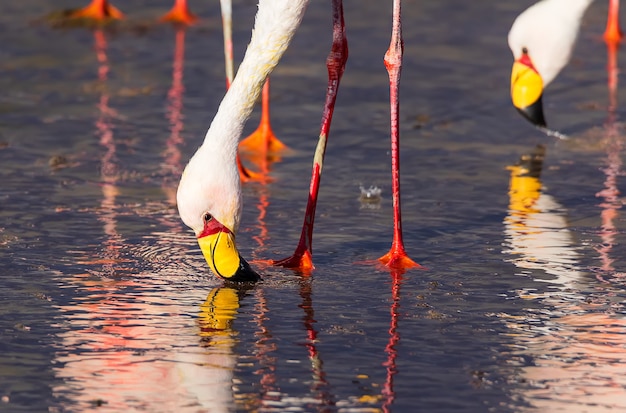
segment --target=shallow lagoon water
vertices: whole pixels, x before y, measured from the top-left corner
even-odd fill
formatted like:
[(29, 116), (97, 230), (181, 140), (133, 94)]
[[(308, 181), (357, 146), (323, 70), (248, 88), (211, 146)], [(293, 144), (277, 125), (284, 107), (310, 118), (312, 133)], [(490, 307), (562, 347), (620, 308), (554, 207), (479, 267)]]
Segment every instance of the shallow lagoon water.
[[(514, 16), (532, 2), (407, 1), (404, 5), (405, 63), (401, 79), (402, 193), (405, 243), (410, 256), (427, 268), (399, 274), (361, 262), (382, 256), (390, 246), (392, 225), (388, 127), (388, 86), (382, 58), (389, 41), (391, 8), (386, 2), (345, 2), (350, 55), (331, 130), (314, 234), (315, 271), (308, 277), (283, 269), (263, 269), (264, 281), (248, 291), (231, 289), (209, 273), (192, 235), (179, 220), (173, 200), (180, 170), (199, 144), (224, 92), (222, 40), (218, 4), (190, 3), (203, 22), (185, 32), (147, 24), (170, 6), (167, 1), (118, 4), (134, 21), (112, 30), (53, 29), (36, 21), (51, 5), (35, 0), (1, 5), (0, 186), (0, 328), (0, 410), (10, 412), (56, 411), (147, 412), (260, 411), (600, 412), (622, 410), (626, 399), (624, 330), (622, 176), (624, 135), (619, 85), (614, 109), (610, 110), (605, 46), (600, 40), (606, 17), (606, 2), (597, 2), (588, 11), (573, 61), (545, 93), (546, 116), (550, 125), (571, 137), (565, 142), (546, 137), (526, 124), (509, 105), (508, 82), (511, 59), (505, 38)], [(292, 151), (270, 166), (273, 183), (245, 185), (245, 210), (238, 239), (243, 255), (253, 260), (285, 257), (298, 241), (326, 82), (325, 58), (330, 44), (330, 4), (313, 1), (293, 44), (272, 77), (272, 126)], [(539, 144), (546, 145), (539, 198), (534, 208), (520, 209), (509, 195), (510, 167)], [(243, 54), (256, 8), (254, 1), (235, 1), (235, 56)], [(380, 186), (383, 199), (377, 205), (359, 203), (360, 186)], [(78, 6), (69, 0), (55, 3), (58, 8)], [(246, 129), (255, 129), (257, 113)]]

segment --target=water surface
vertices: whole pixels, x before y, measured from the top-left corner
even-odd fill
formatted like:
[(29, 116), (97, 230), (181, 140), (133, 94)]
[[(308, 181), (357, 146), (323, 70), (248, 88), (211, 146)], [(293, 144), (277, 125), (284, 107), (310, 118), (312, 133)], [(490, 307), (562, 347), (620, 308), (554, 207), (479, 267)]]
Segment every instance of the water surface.
[[(149, 23), (170, 6), (167, 1), (118, 4), (134, 20), (113, 30), (55, 29), (37, 21), (52, 5), (36, 0), (1, 5), (0, 94), (0, 309), (0, 410), (10, 412), (52, 412), (357, 411), (437, 412), (616, 411), (625, 408), (624, 258), (622, 205), (624, 135), (619, 86), (612, 105), (608, 87), (606, 46), (600, 41), (607, 5), (599, 1), (589, 9), (573, 60), (545, 94), (547, 122), (571, 137), (567, 142), (548, 138), (527, 125), (509, 105), (508, 82), (511, 58), (505, 39), (513, 17), (532, 2), (404, 1), (405, 58), (401, 85), (402, 193), (405, 243), (410, 256), (427, 268), (400, 273), (361, 263), (382, 256), (390, 247), (392, 227), (387, 78), (382, 60), (389, 42), (391, 7), (387, 2), (345, 2), (350, 55), (331, 131), (315, 227), (314, 248), (315, 270), (309, 277), (276, 268), (264, 269), (264, 282), (244, 291), (228, 287), (209, 273), (190, 231), (180, 221), (173, 201), (180, 172), (201, 141), (224, 92), (222, 40), (218, 4), (190, 2), (202, 23), (184, 32)], [(312, 1), (296, 38), (272, 77), (272, 126), (291, 151), (270, 166), (273, 183), (245, 185), (244, 216), (238, 239), (242, 254), (253, 261), (288, 256), (298, 240), (326, 84), (325, 60), (330, 44), (330, 4)], [(513, 164), (541, 143), (547, 149), (531, 206), (509, 195)], [(235, 56), (242, 58), (256, 8), (255, 1), (235, 1)], [(377, 205), (359, 203), (360, 186), (380, 186), (383, 198)], [(245, 131), (252, 132), (259, 117), (256, 112)], [(78, 6), (68, 0), (53, 7)]]

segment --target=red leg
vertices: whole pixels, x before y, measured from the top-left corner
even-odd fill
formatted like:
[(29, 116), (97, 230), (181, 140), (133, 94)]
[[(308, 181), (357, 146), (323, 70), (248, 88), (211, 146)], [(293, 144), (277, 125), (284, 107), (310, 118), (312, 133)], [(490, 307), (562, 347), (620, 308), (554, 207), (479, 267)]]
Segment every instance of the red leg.
[(390, 268), (402, 269), (420, 266), (408, 257), (405, 251), (402, 235), (400, 195), (399, 152), (399, 100), (398, 96), (403, 50), (403, 43), (401, 27), (401, 0), (393, 0), (393, 26), (390, 46), (385, 55), (384, 61), (389, 75), (390, 87), (391, 131), (392, 180), (392, 195), (394, 214), (394, 229), (392, 246), (389, 252), (378, 260)]
[(609, 9), (606, 28), (604, 34), (604, 38), (606, 42), (619, 43), (623, 37), (622, 32), (620, 28), (619, 19), (619, 0), (609, 0)]
[(256, 159), (258, 163), (266, 159), (270, 153), (279, 152), (286, 149), (286, 145), (277, 138), (271, 129), (270, 120), (270, 92), (270, 81), (268, 77), (263, 88), (262, 95), (262, 112), (260, 122), (258, 128), (250, 135), (242, 141), (239, 146), (242, 149), (247, 151), (256, 156), (251, 156), (252, 160)]
[(168, 22), (185, 25), (191, 25), (195, 23), (198, 19), (194, 14), (190, 12), (187, 4), (187, 0), (175, 0), (174, 4), (170, 11), (160, 18), (160, 22)]
[(322, 119), (320, 134), (314, 157), (309, 195), (300, 239), (293, 256), (273, 262), (274, 265), (303, 270), (310, 270), (314, 268), (312, 260), (312, 238), (316, 206), (324, 156), (338, 89), (348, 56), (348, 48), (343, 15), (342, 0), (332, 0), (333, 12), (333, 42), (330, 54), (327, 59), (328, 77), (328, 83), (325, 104)]
[(123, 19), (124, 17), (123, 13), (118, 9), (110, 4), (107, 0), (92, 0), (90, 4), (84, 8), (75, 11), (70, 14), (69, 18), (78, 18), (98, 20), (103, 21), (113, 19)]

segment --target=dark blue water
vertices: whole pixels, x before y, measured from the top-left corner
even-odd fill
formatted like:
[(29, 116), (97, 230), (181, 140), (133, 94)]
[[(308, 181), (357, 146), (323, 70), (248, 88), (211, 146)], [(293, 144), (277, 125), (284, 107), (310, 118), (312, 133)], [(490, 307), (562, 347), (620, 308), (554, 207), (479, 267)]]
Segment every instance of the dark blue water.
[[(410, 256), (427, 268), (399, 273), (363, 263), (388, 251), (392, 233), (387, 75), (382, 60), (389, 42), (391, 14), (389, 2), (345, 2), (350, 55), (329, 140), (314, 234), (314, 270), (309, 277), (275, 267), (263, 270), (264, 281), (246, 291), (230, 288), (210, 274), (191, 232), (181, 223), (173, 200), (180, 172), (201, 141), (225, 89), (220, 15), (218, 2), (190, 2), (202, 23), (184, 32), (151, 23), (171, 5), (168, 1), (117, 3), (131, 21), (109, 30), (58, 29), (37, 20), (55, 7), (77, 7), (82, 2), (25, 0), (0, 6), (0, 298), (0, 412), (394, 411), (399, 412), (599, 412), (624, 410), (626, 397), (624, 329), (623, 160), (624, 133), (619, 82), (612, 107), (608, 88), (606, 47), (601, 40), (607, 5), (599, 1), (589, 9), (572, 62), (544, 94), (548, 123), (571, 138), (561, 142), (533, 130), (510, 106), (508, 93), (511, 58), (505, 38), (514, 17), (532, 2), (404, 1), (405, 58), (401, 86), (402, 192), (405, 245)], [(326, 83), (325, 59), (330, 46), (330, 3), (312, 1), (296, 38), (272, 77), (272, 127), (292, 150), (270, 166), (273, 183), (245, 185), (244, 215), (238, 239), (242, 254), (252, 260), (283, 258), (293, 252), (299, 236)], [(547, 148), (535, 200), (531, 208), (510, 194), (511, 166), (539, 144)], [(255, 1), (235, 1), (235, 59), (241, 60), (256, 9)], [(372, 205), (359, 202), (360, 186), (382, 188), (382, 202)], [(259, 118), (256, 112), (245, 131), (252, 132)]]

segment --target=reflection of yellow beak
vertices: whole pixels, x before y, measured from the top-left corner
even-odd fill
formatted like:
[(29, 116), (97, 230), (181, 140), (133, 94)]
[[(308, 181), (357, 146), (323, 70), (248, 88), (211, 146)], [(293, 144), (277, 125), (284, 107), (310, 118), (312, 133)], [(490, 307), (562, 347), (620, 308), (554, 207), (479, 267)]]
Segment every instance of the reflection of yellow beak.
[(542, 102), (543, 84), (543, 80), (532, 64), (528, 56), (524, 54), (521, 58), (514, 62), (511, 75), (511, 96), (513, 104), (520, 113), (528, 120), (536, 126), (545, 127), (546, 123), (543, 112)]
[(537, 212), (534, 207), (541, 194), (542, 185), (540, 178), (545, 153), (545, 149), (542, 145), (538, 145), (530, 154), (526, 154), (521, 157), (519, 163), (508, 168), (511, 172), (510, 184), (509, 191), (510, 203), (509, 207), (511, 211), (523, 214)]
[(230, 330), (232, 322), (236, 316), (239, 308), (239, 296), (237, 290), (225, 287), (213, 289), (208, 295), (206, 300), (200, 307), (201, 311), (199, 317), (203, 331), (210, 332)]
[(511, 172), (510, 187), (509, 191), (510, 201), (509, 210), (525, 213), (534, 212), (533, 207), (540, 195), (542, 186), (541, 181), (536, 177), (525, 175), (523, 167), (517, 166), (512, 166), (508, 168)]
[(241, 257), (236, 247), (234, 234), (225, 228), (224, 229), (198, 238), (198, 243), (207, 262), (213, 272), (220, 277), (228, 280), (237, 282), (256, 281), (260, 279), (259, 275), (251, 269), (247, 262)]

